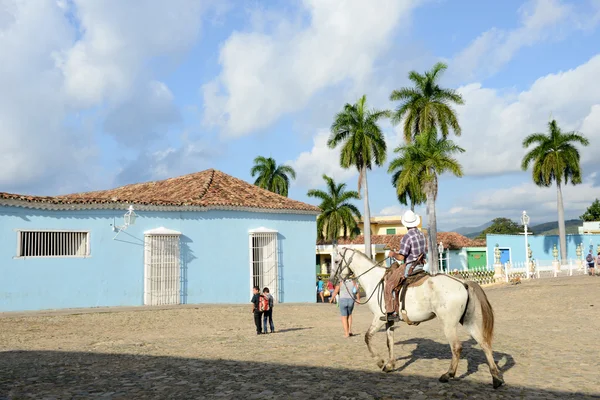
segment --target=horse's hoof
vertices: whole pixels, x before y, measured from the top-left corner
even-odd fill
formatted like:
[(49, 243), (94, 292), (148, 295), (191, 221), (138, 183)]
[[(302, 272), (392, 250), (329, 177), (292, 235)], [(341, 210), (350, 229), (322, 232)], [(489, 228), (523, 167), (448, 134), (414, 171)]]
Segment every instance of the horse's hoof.
[(439, 379), (440, 382), (444, 383), (448, 383), (450, 379), (449, 375), (447, 374), (443, 374), (445, 375), (442, 375)]
[(503, 380), (499, 378), (493, 377), (493, 388), (496, 389), (500, 387), (504, 382)]
[(382, 371), (387, 373), (391, 372), (395, 369), (395, 365), (393, 364), (388, 364), (390, 363), (386, 364), (385, 365), (382, 369)]
[(378, 361), (377, 364), (379, 368), (383, 368), (385, 364), (385, 361), (382, 359)]

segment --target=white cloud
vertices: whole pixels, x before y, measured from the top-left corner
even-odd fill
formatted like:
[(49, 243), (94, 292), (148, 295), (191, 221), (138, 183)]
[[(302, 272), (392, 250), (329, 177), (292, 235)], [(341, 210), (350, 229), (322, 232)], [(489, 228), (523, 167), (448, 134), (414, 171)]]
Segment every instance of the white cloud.
[(469, 84), (458, 89), (465, 97), (465, 105), (457, 108), (459, 119), (463, 132), (461, 137), (452, 139), (466, 149), (466, 153), (458, 156), (467, 175), (488, 175), (519, 171), (522, 158), (526, 151), (522, 147), (522, 141), (529, 134), (536, 132), (547, 132), (547, 124), (552, 116), (564, 131), (579, 130), (590, 139), (591, 145), (581, 150), (583, 163), (600, 165), (600, 160), (597, 156), (600, 152), (600, 140), (596, 140), (600, 131), (600, 91), (595, 83), (600, 72), (600, 54), (578, 67), (564, 72), (547, 75), (536, 80), (529, 89), (517, 94), (501, 92), (497, 90), (483, 87), (479, 83)]
[(127, 100), (111, 107), (105, 119), (103, 127), (105, 132), (112, 135), (119, 143), (136, 148), (144, 147), (153, 140), (165, 135), (170, 127), (180, 122), (182, 118), (179, 109), (175, 106), (173, 94), (163, 82), (152, 81), (147, 84), (138, 88)]
[(193, 0), (176, 0), (167, 2), (160, 0), (145, 1), (142, 8), (136, 1), (108, 0), (99, 2), (79, 0), (74, 0), (76, 15), (81, 24), (83, 36), (70, 48), (56, 55), (57, 63), (65, 76), (65, 91), (77, 106), (92, 106), (106, 99), (119, 100), (126, 96), (139, 81), (139, 75), (144, 69), (144, 63), (159, 55), (177, 56), (192, 45), (199, 33), (201, 13), (204, 3)]
[(283, 114), (295, 111), (305, 106), (317, 91), (348, 81), (360, 82), (371, 74), (374, 61), (388, 46), (395, 29), (403, 18), (408, 15), (415, 2), (407, 1), (382, 0), (368, 5), (363, 0), (354, 0), (341, 3), (335, 0), (304, 0), (302, 4), (310, 19), (309, 25), (298, 28), (293, 21), (282, 18), (278, 20), (271, 34), (259, 32), (234, 32), (222, 46), (220, 54), (221, 73), (215, 80), (203, 86), (205, 109), (205, 123), (223, 126), (224, 133), (231, 136), (242, 136), (269, 125)]
[(296, 160), (286, 162), (286, 164), (292, 166), (298, 175), (293, 185), (298, 185), (309, 189), (324, 186), (324, 181), (321, 176), (325, 174), (331, 177), (339, 183), (348, 181), (350, 179), (357, 176), (357, 172), (355, 168), (343, 169), (340, 165), (340, 148), (331, 149), (326, 145), (330, 134), (328, 130), (319, 130), (313, 139), (313, 146), (310, 151), (301, 153)]
[[(98, 107), (108, 106), (109, 116), (107, 123), (117, 135), (128, 129), (138, 140), (142, 132), (153, 131), (152, 121), (162, 124), (172, 122), (172, 96), (165, 86), (155, 81), (151, 67), (174, 60), (197, 39), (203, 5), (195, 0), (147, 1), (142, 8), (134, 1), (115, 0), (95, 2), (81, 0), (32, 2), (0, 0), (0, 51), (2, 58), (0, 65), (0, 158), (3, 162), (0, 177), (2, 190), (53, 194), (56, 189), (87, 187), (92, 175), (103, 175), (96, 171), (97, 156), (96, 127), (89, 125), (89, 117)], [(156, 97), (148, 96), (145, 103), (131, 103), (144, 92), (147, 96), (153, 87)], [(140, 117), (149, 112), (154, 115), (149, 119)], [(144, 104), (148, 106), (144, 111), (139, 108)]]
[[(556, 187), (540, 188), (530, 181), (516, 186), (486, 191), (475, 196), (473, 200), (466, 205), (452, 207), (449, 211), (440, 210), (438, 220), (443, 221), (444, 227), (469, 226), (474, 226), (490, 220), (496, 217), (506, 217), (517, 221), (523, 209), (531, 216), (531, 225), (557, 220), (557, 194)], [(578, 218), (593, 201), (600, 196), (600, 189), (593, 187), (597, 172), (586, 175), (583, 183), (578, 185), (568, 185), (562, 188), (563, 200), (566, 218)]]
[(598, 22), (598, 11), (589, 13), (589, 10), (576, 10), (581, 4), (565, 4), (559, 0), (530, 0), (518, 9), (520, 17), (520, 26), (513, 30), (505, 30), (493, 28), (483, 33), (473, 41), (470, 45), (455, 56), (451, 63), (449, 74), (455, 79), (466, 79), (470, 80), (493, 75), (513, 58), (517, 52), (523, 48), (532, 46), (542, 41), (560, 39), (575, 29), (588, 29)]
[(8, 190), (33, 181), (42, 181), (51, 176), (58, 170), (71, 167), (70, 163), (76, 161), (74, 145), (69, 139), (68, 131), (63, 127), (65, 112), (60, 73), (55, 69), (51, 55), (54, 50), (67, 48), (72, 42), (74, 31), (65, 21), (62, 10), (49, 1), (39, 3), (3, 1), (0, 5), (0, 52), (2, 59), (0, 67), (0, 157), (2, 164), (0, 171), (0, 185)]
[(381, 216), (402, 215), (409, 207), (404, 206), (400, 205), (394, 205), (392, 206), (384, 207), (380, 212), (375, 215), (377, 215)]
[(147, 150), (142, 151), (135, 159), (125, 165), (118, 173), (115, 180), (115, 185), (122, 185), (140, 182), (165, 179), (198, 171), (208, 167), (208, 160), (216, 155), (215, 151), (207, 143), (188, 141), (185, 137), (180, 146), (176, 147), (171, 146), (165, 149), (153, 151)]

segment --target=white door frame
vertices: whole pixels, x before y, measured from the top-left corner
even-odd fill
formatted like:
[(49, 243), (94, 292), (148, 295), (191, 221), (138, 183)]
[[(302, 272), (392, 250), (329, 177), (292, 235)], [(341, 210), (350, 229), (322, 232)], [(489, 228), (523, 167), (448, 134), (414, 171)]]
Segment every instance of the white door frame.
[[(144, 232), (144, 305), (162, 305), (181, 304), (181, 268), (180, 261), (181, 253), (180, 240), (181, 232), (162, 227)], [(153, 249), (152, 243), (162, 238), (171, 245), (176, 247), (167, 252), (161, 252), (160, 249)], [(159, 262), (170, 263), (172, 267), (162, 268), (159, 269), (160, 276), (158, 284), (154, 278), (153, 273), (154, 260), (158, 258)]]
[[(249, 230), (249, 254), (250, 296), (252, 296), (252, 291), (254, 284), (254, 256), (253, 252), (254, 248), (253, 243), (254, 238), (267, 240), (267, 241), (259, 246), (271, 253), (268, 260), (273, 272), (269, 276), (265, 277), (265, 273), (263, 269), (261, 275), (260, 279), (263, 286), (260, 286), (260, 291), (265, 286), (269, 287), (270, 293), (273, 297), (275, 303), (279, 302), (279, 285), (278, 234), (278, 230), (269, 229), (261, 226), (260, 228)], [(270, 282), (266, 283), (263, 281), (267, 278)]]

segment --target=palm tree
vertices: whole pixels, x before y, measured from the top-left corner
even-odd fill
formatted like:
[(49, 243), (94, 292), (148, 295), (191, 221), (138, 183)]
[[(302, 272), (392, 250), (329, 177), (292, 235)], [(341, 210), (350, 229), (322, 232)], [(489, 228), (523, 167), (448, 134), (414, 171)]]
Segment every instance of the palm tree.
[(342, 237), (354, 237), (360, 232), (357, 222), (361, 217), (360, 211), (349, 201), (353, 199), (360, 199), (358, 191), (345, 191), (346, 183), (337, 184), (332, 178), (325, 175), (322, 176), (326, 183), (327, 191), (312, 189), (308, 191), (307, 196), (317, 198), (321, 200), (321, 204), (319, 206), (322, 211), (317, 220), (318, 239), (332, 240), (334, 247), (341, 231), (343, 232)]
[(254, 165), (251, 170), (251, 176), (254, 177), (257, 173), (258, 176), (253, 185), (255, 185), (286, 197), (288, 196), (288, 191), (290, 183), (290, 177), (295, 180), (296, 174), (292, 167), (285, 165), (277, 165), (276, 161), (271, 157), (267, 158), (259, 156), (254, 159)]
[(527, 136), (523, 141), (523, 147), (526, 149), (533, 144), (537, 145), (525, 155), (521, 166), (524, 171), (528, 169), (530, 163), (533, 163), (532, 177), (535, 184), (541, 187), (550, 187), (555, 181), (557, 189), (557, 202), (561, 264), (566, 263), (567, 254), (566, 247), (566, 235), (564, 219), (564, 209), (562, 195), (562, 182), (566, 185), (570, 182), (574, 185), (581, 183), (580, 154), (574, 144), (578, 143), (584, 146), (589, 146), (589, 140), (577, 132), (562, 132), (554, 119), (548, 125), (548, 134), (536, 133)]
[(370, 214), (368, 195), (367, 170), (372, 169), (373, 163), (379, 167), (384, 163), (387, 149), (384, 136), (378, 124), (378, 120), (389, 116), (389, 111), (367, 109), (365, 94), (354, 104), (346, 103), (342, 111), (337, 114), (331, 126), (331, 135), (328, 141), (328, 147), (333, 148), (343, 143), (340, 154), (340, 165), (344, 168), (354, 167), (359, 171), (358, 186), (359, 195), (364, 185), (364, 232), (365, 252), (368, 257), (372, 259), (371, 249)]
[(403, 129), (405, 141), (409, 142), (421, 132), (426, 132), (432, 127), (439, 128), (443, 137), (447, 137), (450, 127), (458, 137), (462, 132), (455, 111), (451, 105), (456, 104), (460, 105), (465, 104), (462, 96), (452, 89), (446, 89), (439, 86), (439, 77), (448, 66), (438, 61), (430, 71), (421, 74), (413, 70), (409, 74), (409, 79), (414, 83), (415, 87), (406, 87), (393, 91), (390, 96), (390, 100), (402, 102), (392, 114), (392, 124), (398, 125), (404, 118), (404, 125)]
[(422, 184), (422, 189), (426, 196), (428, 224), (428, 238), (429, 262), (432, 273), (437, 273), (438, 265), (437, 240), (437, 226), (435, 206), (438, 189), (438, 177), (445, 172), (450, 172), (456, 176), (461, 177), (463, 173), (461, 166), (456, 159), (451, 156), (456, 153), (466, 151), (446, 138), (438, 138), (435, 128), (430, 128), (426, 131), (421, 133), (415, 138), (414, 142), (400, 146), (394, 150), (400, 156), (391, 162), (388, 169), (389, 173), (398, 172), (396, 183), (397, 190), (401, 192), (406, 190), (413, 184), (416, 176)]
[(414, 212), (415, 206), (426, 202), (426, 196), (423, 190), (421, 181), (419, 176), (410, 176), (411, 181), (406, 186), (403, 190), (399, 190), (397, 183), (402, 172), (402, 168), (398, 167), (392, 177), (392, 184), (396, 189), (398, 201), (404, 205), (410, 205), (410, 209)]

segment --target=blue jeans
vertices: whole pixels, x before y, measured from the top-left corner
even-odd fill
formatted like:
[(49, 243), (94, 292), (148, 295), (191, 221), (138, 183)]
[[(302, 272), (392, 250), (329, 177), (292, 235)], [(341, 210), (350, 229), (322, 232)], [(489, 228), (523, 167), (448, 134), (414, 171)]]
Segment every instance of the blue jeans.
[(272, 316), (272, 309), (268, 309), (270, 310), (264, 312), (263, 319), (264, 332), (266, 333), (267, 331), (267, 320), (268, 320), (270, 327), (270, 331), (273, 332), (275, 330), (273, 321)]
[(354, 299), (348, 298), (340, 298), (339, 300), (339, 304), (341, 316), (342, 316), (346, 317), (351, 315), (354, 307), (355, 301)]

